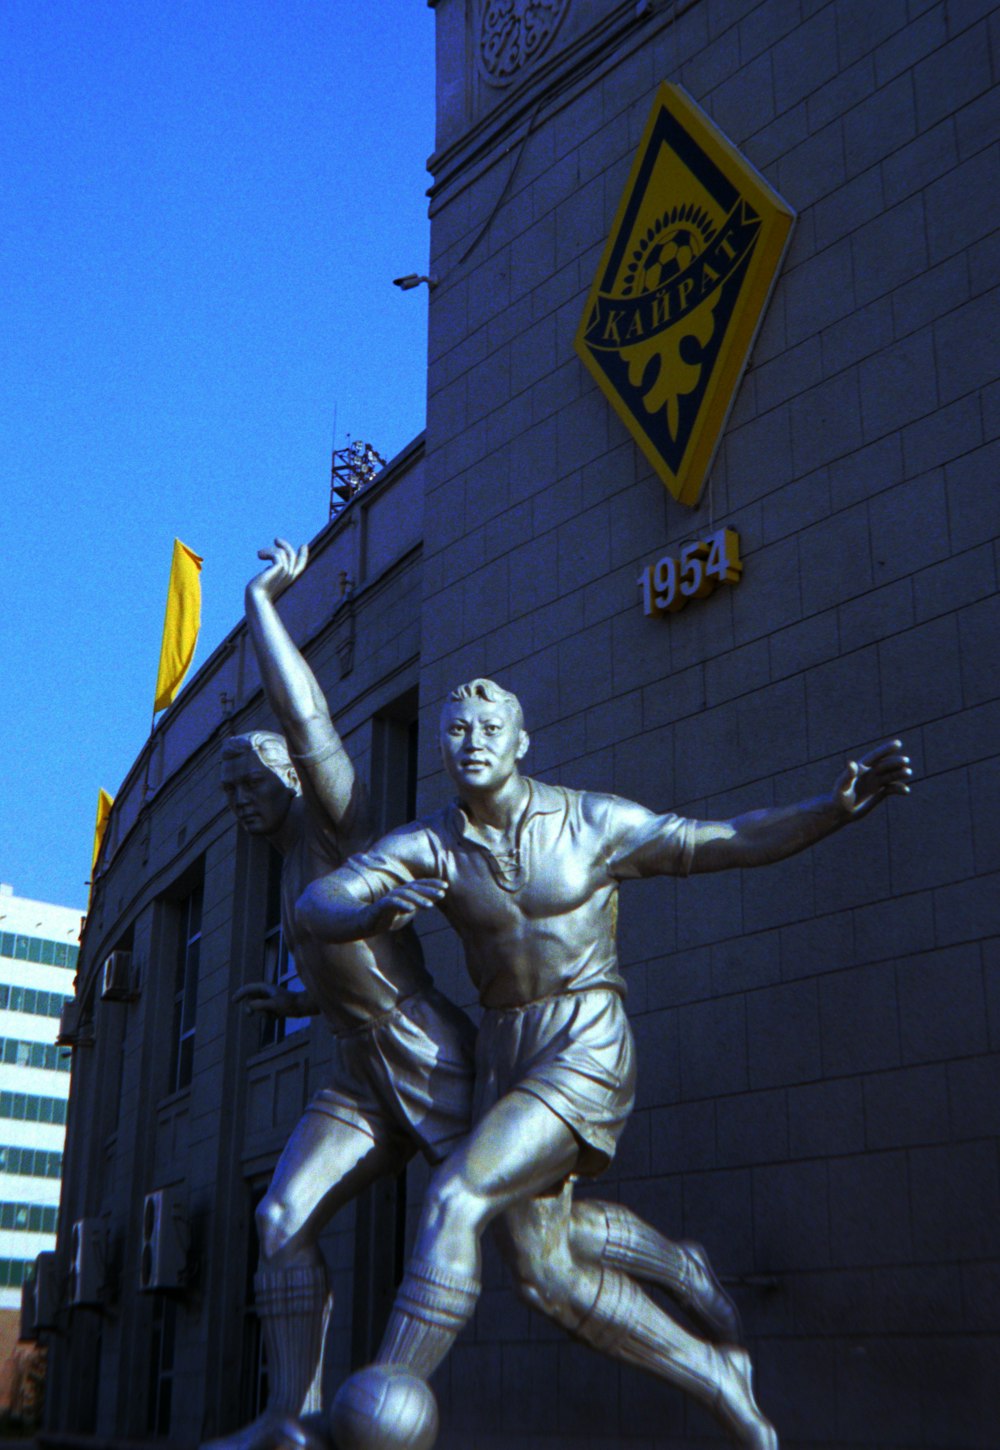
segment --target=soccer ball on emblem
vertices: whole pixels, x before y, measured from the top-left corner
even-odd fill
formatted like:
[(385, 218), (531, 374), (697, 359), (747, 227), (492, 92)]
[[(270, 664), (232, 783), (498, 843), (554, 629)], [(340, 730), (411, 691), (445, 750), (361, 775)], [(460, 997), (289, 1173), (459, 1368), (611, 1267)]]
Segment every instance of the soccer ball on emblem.
[(351, 1375), (338, 1390), (330, 1412), (330, 1430), (336, 1450), (430, 1450), (438, 1434), (438, 1413), (435, 1398), (427, 1383), (400, 1366), (373, 1364)]
[(642, 271), (642, 291), (650, 291), (671, 280), (685, 270), (701, 252), (703, 244), (700, 234), (692, 227), (675, 225), (667, 228), (663, 235), (652, 244), (644, 260)]

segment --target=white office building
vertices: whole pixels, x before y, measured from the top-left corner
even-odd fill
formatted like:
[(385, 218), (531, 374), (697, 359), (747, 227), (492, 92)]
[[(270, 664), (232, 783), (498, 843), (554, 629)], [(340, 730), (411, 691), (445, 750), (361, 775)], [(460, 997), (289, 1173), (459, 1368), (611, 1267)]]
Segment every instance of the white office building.
[(12, 886), (0, 882), (0, 1311), (20, 1311), (20, 1285), (40, 1252), (55, 1248), (71, 1059), (69, 1051), (56, 1045), (61, 1007), (73, 993), (81, 918), (80, 910), (15, 896)]

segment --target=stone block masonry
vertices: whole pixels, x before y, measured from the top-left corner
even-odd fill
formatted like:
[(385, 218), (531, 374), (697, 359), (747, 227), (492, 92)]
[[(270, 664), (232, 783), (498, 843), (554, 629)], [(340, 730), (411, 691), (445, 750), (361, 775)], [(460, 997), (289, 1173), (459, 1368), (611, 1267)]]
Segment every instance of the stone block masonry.
[[(454, 662), (504, 622), (503, 682), (531, 701), (543, 775), (573, 785), (596, 770), (621, 793), (697, 815), (792, 799), (828, 787), (843, 760), (887, 734), (905, 738), (921, 777), (912, 797), (797, 861), (739, 880), (625, 888), (621, 905), (622, 947), (641, 1047), (643, 1143), (620, 1187), (678, 1215), (667, 1227), (703, 1238), (738, 1288), (761, 1359), (761, 1396), (786, 1438), (812, 1446), (987, 1445), (996, 1421), (988, 1390), (947, 1393), (937, 1363), (996, 1352), (996, 1322), (985, 1324), (962, 1287), (962, 1263), (998, 1272), (996, 1121), (975, 1104), (974, 1084), (997, 1080), (996, 829), (997, 592), (995, 248), (1000, 212), (996, 134), (998, 30), (989, 6), (750, 1), (650, 8), (643, 25), (600, 46), (608, 6), (579, 2), (574, 40), (519, 76), (519, 100), (482, 92), (437, 168), (433, 221), (441, 284), (431, 303), (427, 470), (445, 530), (424, 537), (429, 570), (440, 551), (458, 572), (481, 527), (501, 550), (466, 601), (461, 629), (424, 678), (429, 724)], [(799, 212), (794, 239), (699, 508), (675, 506), (575, 358), (571, 341), (656, 85), (678, 80)], [(666, 620), (642, 618), (634, 583), (640, 567), (722, 522), (740, 531), (746, 568), (740, 585)], [(626, 1430), (651, 1448), (694, 1443), (707, 1424), (665, 1392), (622, 1372), (617, 1390), (588, 1401), (587, 1434), (612, 1441)], [(511, 1426), (496, 1445), (575, 1446), (574, 1428), (540, 1411), (535, 1423)], [(494, 474), (512, 509), (500, 533), (484, 501), (457, 538), (449, 523)], [(472, 349), (479, 360), (474, 400), (465, 403), (466, 461), (449, 360)], [(429, 615), (450, 598), (444, 577), (424, 597)], [(422, 784), (428, 804), (443, 788), (432, 766)], [(494, 420), (493, 449), (472, 440)]]

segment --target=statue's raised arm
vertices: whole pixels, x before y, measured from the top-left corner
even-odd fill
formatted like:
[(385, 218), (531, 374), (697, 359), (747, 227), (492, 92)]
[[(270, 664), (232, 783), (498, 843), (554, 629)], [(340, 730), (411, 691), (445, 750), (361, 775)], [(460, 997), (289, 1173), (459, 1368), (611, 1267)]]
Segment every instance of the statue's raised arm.
[(356, 774), (332, 721), (328, 705), (312, 671), (291, 638), (275, 607), (278, 598), (304, 570), (308, 561), (308, 545), (296, 550), (286, 541), (276, 537), (273, 546), (259, 550), (259, 556), (268, 566), (250, 580), (245, 591), (246, 622), (259, 664), (265, 695), (278, 721), (304, 788), (336, 828), (349, 831), (356, 825), (359, 797)]

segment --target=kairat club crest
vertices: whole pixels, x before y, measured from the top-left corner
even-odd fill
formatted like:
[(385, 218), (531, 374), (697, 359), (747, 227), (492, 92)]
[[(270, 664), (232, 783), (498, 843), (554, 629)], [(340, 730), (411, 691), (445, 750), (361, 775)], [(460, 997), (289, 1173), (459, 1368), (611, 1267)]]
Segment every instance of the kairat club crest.
[(581, 358), (674, 497), (687, 505), (697, 504), (791, 232), (795, 214), (679, 87), (665, 83), (659, 90), (641, 142), (577, 333), (576, 346)]

